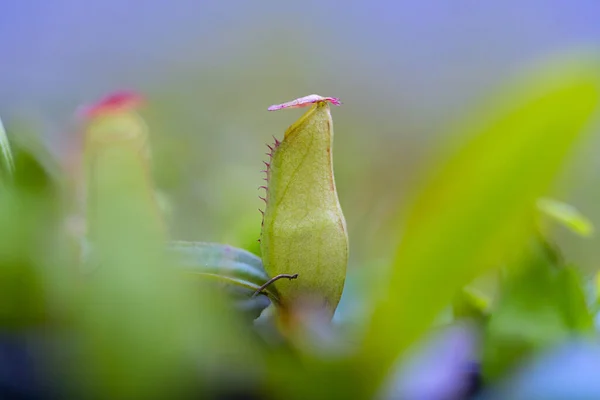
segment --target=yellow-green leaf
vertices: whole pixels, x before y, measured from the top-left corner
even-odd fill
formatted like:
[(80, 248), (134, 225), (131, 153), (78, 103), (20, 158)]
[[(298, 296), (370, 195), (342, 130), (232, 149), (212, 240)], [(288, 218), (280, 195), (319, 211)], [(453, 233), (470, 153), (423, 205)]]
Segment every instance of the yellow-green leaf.
[(491, 301), (488, 297), (474, 289), (470, 288), (463, 288), (456, 297), (453, 302), (453, 315), (454, 319), (467, 318), (471, 318), (477, 320), (482, 320), (486, 318), (489, 311)]
[(600, 68), (597, 62), (588, 60), (556, 68), (536, 70), (503, 94), (502, 101), (490, 113), (478, 114), (466, 126), (466, 136), (472, 138), (450, 158), (428, 182), (417, 197), (405, 226), (388, 284), (376, 307), (364, 341), (361, 360), (366, 369), (384, 374), (396, 359), (429, 328), (436, 317), (464, 285), (486, 270), (497, 266), (508, 255), (518, 255), (533, 226), (536, 200), (546, 193), (573, 146), (597, 109), (600, 93), (599, 77)]
[(588, 237), (592, 235), (594, 231), (594, 227), (590, 220), (582, 214), (574, 206), (549, 198), (542, 198), (537, 201), (537, 208), (547, 216), (560, 223), (575, 233), (585, 237)]

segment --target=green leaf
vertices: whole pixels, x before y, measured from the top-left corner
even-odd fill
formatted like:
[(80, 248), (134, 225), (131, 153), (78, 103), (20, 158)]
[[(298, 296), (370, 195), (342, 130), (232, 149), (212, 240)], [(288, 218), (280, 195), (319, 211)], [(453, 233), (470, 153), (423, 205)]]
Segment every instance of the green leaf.
[(467, 318), (476, 319), (474, 320), (482, 321), (486, 318), (489, 312), (490, 304), (490, 299), (473, 289), (467, 288), (463, 288), (453, 302), (453, 315), (454, 319)]
[(535, 238), (531, 243), (530, 250), (520, 263), (519, 268), (514, 268), (502, 284), (500, 300), (492, 310), (490, 319), (485, 331), (482, 368), (485, 378), (489, 380), (497, 379), (535, 352), (542, 351), (576, 334), (593, 334), (593, 317), (587, 306), (580, 275), (576, 268), (556, 264), (556, 258), (548, 252), (548, 246), (543, 239)]
[(14, 174), (14, 164), (12, 152), (10, 144), (4, 127), (1, 118), (0, 120), (0, 156), (2, 169), (5, 174), (10, 177)]
[(563, 225), (575, 233), (587, 238), (592, 235), (594, 231), (594, 227), (590, 220), (580, 213), (574, 206), (549, 198), (542, 198), (537, 201), (537, 207), (542, 213)]
[[(183, 268), (190, 273), (222, 281), (223, 283), (236, 285), (250, 290), (246, 295), (251, 295), (267, 283), (270, 279), (263, 267), (261, 259), (248, 251), (227, 245), (215, 243), (174, 241), (169, 244), (169, 248)], [(276, 301), (280, 301), (273, 285), (265, 287), (263, 292)]]
[(375, 309), (362, 349), (361, 361), (381, 379), (396, 359), (427, 330), (438, 314), (448, 305), (459, 290), (483, 272), (495, 267), (509, 255), (520, 254), (523, 243), (533, 228), (535, 201), (548, 190), (564, 161), (597, 109), (600, 92), (598, 63), (587, 61), (535, 71), (503, 94), (503, 101), (485, 119), (479, 114), (466, 125), (465, 131), (471, 139), (450, 158), (427, 183), (416, 199), (405, 226), (387, 287), (382, 287), (383, 294)]
[(60, 224), (62, 216), (60, 212), (61, 207), (56, 183), (33, 153), (15, 145), (14, 159), (17, 167), (11, 184), (0, 190), (0, 325), (5, 331), (29, 329), (46, 324), (68, 307), (63, 301), (72, 289), (73, 280), (69, 278), (68, 267), (59, 268), (55, 266), (69, 264), (61, 257), (64, 243)]
[(577, 332), (592, 332), (594, 325), (593, 315), (588, 305), (586, 293), (584, 286), (585, 281), (581, 275), (581, 272), (574, 266), (567, 266), (558, 272), (557, 276), (558, 288), (557, 302), (566, 325), (571, 330)]
[(299, 274), (296, 280), (279, 280), (275, 284), (285, 307), (307, 299), (303, 304), (319, 305), (325, 316), (332, 317), (341, 297), (345, 279), (348, 256), (348, 242), (345, 220), (339, 203), (334, 180), (332, 158), (333, 128), (329, 104), (324, 100), (315, 104), (295, 123), (286, 131), (283, 142), (276, 142), (268, 170), (268, 187), (261, 240), (262, 257), (265, 269), (272, 278), (281, 274)]

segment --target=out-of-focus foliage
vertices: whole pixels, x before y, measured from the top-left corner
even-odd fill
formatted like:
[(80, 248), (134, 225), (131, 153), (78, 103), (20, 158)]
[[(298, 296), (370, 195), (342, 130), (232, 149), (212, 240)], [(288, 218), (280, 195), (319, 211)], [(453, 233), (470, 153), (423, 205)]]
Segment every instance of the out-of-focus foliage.
[(465, 129), (470, 141), (450, 157), (417, 197), (403, 233), (388, 285), (382, 288), (384, 294), (376, 306), (370, 328), (364, 341), (364, 359), (375, 362), (368, 370), (386, 370), (404, 350), (422, 334), (462, 287), (490, 268), (497, 268), (508, 257), (517, 256), (522, 250), (528, 234), (532, 228), (535, 203), (549, 188), (565, 159), (596, 111), (600, 94), (596, 62), (552, 68), (533, 73), (502, 94), (501, 105), (467, 122)]
[(2, 166), (2, 174), (6, 176), (2, 178), (5, 179), (13, 174), (14, 170), (14, 163), (11, 149), (10, 144), (7, 137), (6, 132), (1, 119), (0, 120), (0, 163)]
[[(561, 169), (597, 113), (600, 94), (600, 66), (595, 59), (579, 59), (541, 67), (500, 93), (488, 108), (474, 112), (457, 127), (452, 146), (444, 147), (445, 160), (436, 166), (406, 210), (399, 204), (388, 205), (398, 214), (373, 230), (373, 239), (356, 245), (362, 253), (360, 271), (350, 267), (339, 313), (332, 319), (310, 307), (297, 309), (295, 327), (280, 334), (269, 299), (277, 303), (279, 293), (272, 286), (257, 253), (261, 217), (250, 218), (234, 206), (241, 190), (235, 185), (260, 172), (234, 168), (223, 161), (223, 172), (198, 173), (196, 188), (207, 197), (193, 207), (200, 210), (210, 204), (232, 224), (223, 229), (235, 246), (245, 242), (246, 250), (223, 243), (181, 242), (170, 217), (183, 205), (169, 200), (179, 183), (170, 180), (173, 165), (151, 156), (164, 150), (179, 122), (157, 124), (128, 108), (96, 116), (77, 127), (83, 146), (73, 145), (63, 172), (55, 173), (37, 147), (17, 143), (18, 132), (7, 127), (12, 146), (2, 145), (14, 160), (14, 176), (2, 175), (0, 202), (0, 398), (19, 395), (31, 398), (229, 398), (236, 396), (282, 399), (347, 398), (468, 398), (477, 394), (497, 398), (515, 381), (521, 393), (539, 393), (522, 380), (531, 377), (531, 386), (544, 384), (536, 359), (573, 339), (590, 342), (595, 334), (595, 297), (588, 293), (588, 277), (562, 255), (547, 231), (537, 225), (539, 199), (549, 195)], [(199, 167), (220, 147), (228, 145), (207, 134), (198, 139), (192, 151)], [(543, 211), (581, 232), (583, 218), (554, 204)], [(378, 198), (359, 189), (346, 192), (348, 205)], [(238, 114), (223, 112), (223, 124), (245, 125)], [(341, 159), (356, 157), (347, 143), (335, 148)], [(562, 372), (555, 359), (540, 358), (554, 375)], [(337, 128), (337, 143), (344, 143), (344, 129), (361, 129), (344, 124)], [(209, 195), (206, 184), (222, 186), (224, 195)], [(353, 174), (342, 168), (335, 176), (348, 184)], [(389, 254), (385, 240), (397, 241), (395, 254)], [(247, 190), (248, 202), (257, 202), (255, 191)], [(154, 114), (170, 104), (153, 104)], [(599, 392), (589, 385), (586, 393), (598, 397)], [(349, 220), (362, 218), (346, 211)]]
[(569, 228), (574, 232), (582, 236), (587, 237), (593, 234), (594, 230), (594, 227), (590, 220), (583, 215), (573, 206), (552, 199), (544, 198), (540, 198), (537, 203), (538, 208), (547, 216)]
[(481, 293), (471, 288), (466, 287), (462, 289), (456, 297), (452, 305), (453, 309), (453, 315), (454, 319), (461, 319), (465, 318), (478, 320), (485, 319), (490, 307), (490, 299)]
[(522, 260), (502, 283), (502, 293), (497, 305), (491, 311), (490, 321), (487, 325), (483, 354), (483, 374), (486, 379), (496, 379), (511, 370), (535, 351), (540, 351), (562, 342), (575, 335), (592, 334), (593, 316), (587, 306), (581, 279), (576, 269), (562, 264), (540, 238), (533, 238)]
[[(82, 333), (82, 354), (85, 374), (81, 378), (83, 389), (92, 393), (103, 393), (103, 398), (162, 398), (185, 395), (196, 382), (190, 376), (217, 367), (236, 369), (253, 351), (235, 326), (242, 322), (233, 321), (221, 299), (222, 294), (205, 284), (194, 282), (175, 272), (176, 262), (168, 257), (166, 228), (160, 214), (149, 170), (149, 152), (145, 123), (136, 113), (124, 111), (94, 118), (86, 129), (85, 138), (88, 237), (93, 246), (92, 256), (99, 265), (85, 280), (82, 290), (83, 308), (75, 320)], [(219, 354), (235, 353), (231, 358), (219, 360)], [(200, 385), (210, 385), (200, 379)]]
[[(245, 311), (246, 315), (252, 319), (258, 318), (260, 314), (270, 303), (269, 298), (279, 302), (279, 296), (272, 285), (267, 286), (270, 279), (263, 267), (261, 259), (248, 251), (226, 245), (215, 243), (187, 242), (176, 241), (169, 243), (168, 248), (184, 271), (201, 279), (214, 279), (220, 286), (223, 291), (228, 293), (235, 301), (237, 309)], [(259, 295), (260, 290), (265, 296)]]

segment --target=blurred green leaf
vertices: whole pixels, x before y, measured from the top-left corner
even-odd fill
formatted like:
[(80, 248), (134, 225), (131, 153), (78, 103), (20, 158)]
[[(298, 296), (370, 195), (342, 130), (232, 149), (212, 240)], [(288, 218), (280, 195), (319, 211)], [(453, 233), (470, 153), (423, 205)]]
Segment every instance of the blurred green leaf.
[(594, 327), (594, 324), (592, 312), (588, 305), (585, 288), (584, 287), (585, 281), (581, 275), (579, 269), (574, 266), (567, 266), (559, 270), (556, 278), (558, 287), (556, 290), (559, 294), (556, 299), (567, 327), (573, 331), (586, 333), (587, 332), (591, 333)]
[[(216, 243), (202, 242), (172, 241), (166, 247), (173, 260), (190, 276), (194, 276), (205, 280), (218, 282), (220, 289), (234, 296), (236, 300), (244, 299), (249, 301), (239, 306), (248, 307), (252, 300), (254, 294), (260, 289), (262, 294), (277, 302), (279, 298), (276, 290), (272, 284), (262, 288), (270, 279), (264, 270), (261, 259), (257, 256), (245, 250), (228, 245)], [(85, 269), (89, 273), (100, 267), (99, 261), (87, 241), (83, 241), (82, 246)], [(263, 306), (258, 306), (261, 310), (269, 304), (268, 300), (258, 302)], [(233, 284), (238, 290), (231, 288)]]
[(472, 288), (463, 288), (453, 301), (453, 313), (454, 319), (469, 318), (482, 321), (486, 318), (489, 312), (490, 304), (490, 299)]
[[(264, 270), (261, 259), (248, 251), (227, 245), (215, 243), (193, 242), (176, 241), (170, 243), (168, 248), (182, 268), (190, 274), (201, 278), (218, 281), (220, 288), (227, 292), (234, 301), (237, 309), (241, 309), (253, 319), (257, 318), (270, 302), (262, 297), (253, 295), (266, 284), (270, 279)], [(260, 291), (274, 301), (278, 302), (279, 298), (274, 286), (270, 285)]]
[(596, 311), (600, 311), (600, 271), (596, 271), (593, 281), (593, 292), (595, 293), (595, 297)]
[(449, 304), (459, 289), (487, 269), (495, 267), (508, 255), (518, 254), (522, 249), (522, 243), (533, 227), (535, 201), (547, 191), (564, 161), (597, 109), (600, 91), (598, 63), (586, 61), (534, 72), (502, 95), (502, 101), (487, 118), (476, 117), (477, 123), (471, 121), (467, 130), (470, 141), (453, 155), (428, 182), (415, 201), (404, 230), (388, 286), (384, 287), (363, 344), (361, 362), (367, 363), (365, 369), (375, 374), (379, 383), (392, 364), (404, 350), (424, 333), (438, 314)]
[(590, 220), (578, 211), (574, 206), (549, 198), (542, 198), (537, 201), (537, 207), (542, 213), (563, 225), (575, 233), (585, 237), (588, 237), (592, 235), (594, 231), (594, 227)]
[(14, 164), (12, 152), (10, 144), (3, 124), (0, 118), (0, 156), (1, 160), (0, 165), (2, 165), (2, 169), (3, 173), (10, 177), (14, 171)]
[(574, 268), (556, 264), (556, 257), (548, 253), (548, 246), (537, 238), (531, 242), (530, 251), (503, 283), (501, 297), (497, 306), (493, 308), (484, 338), (483, 373), (486, 379), (491, 380), (498, 378), (534, 352), (548, 348), (573, 335), (593, 332), (593, 317), (587, 306), (579, 272)]
[[(256, 290), (270, 279), (263, 267), (261, 259), (248, 251), (227, 245), (216, 243), (196, 242), (174, 241), (169, 244), (168, 249), (173, 252), (184, 268), (193, 273), (214, 275), (230, 281), (239, 282), (240, 285), (251, 289)], [(270, 294), (275, 295), (275, 292), (269, 291)]]
[[(0, 325), (6, 329), (30, 328), (47, 322), (58, 315), (51, 315), (51, 310), (63, 299), (52, 284), (57, 282), (56, 277), (64, 278), (65, 268), (57, 262), (59, 249), (59, 211), (55, 183), (33, 154), (18, 147), (14, 150), (14, 160), (17, 167), (12, 180), (0, 193)], [(68, 293), (68, 288), (63, 287), (64, 291)]]

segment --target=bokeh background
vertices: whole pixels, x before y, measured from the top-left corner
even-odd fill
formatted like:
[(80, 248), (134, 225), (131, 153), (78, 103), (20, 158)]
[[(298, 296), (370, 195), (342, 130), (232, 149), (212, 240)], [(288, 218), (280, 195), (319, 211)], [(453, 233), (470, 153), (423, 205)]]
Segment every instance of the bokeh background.
[[(65, 158), (80, 136), (75, 110), (116, 89), (137, 89), (149, 98), (143, 113), (151, 128), (156, 181), (169, 205), (172, 235), (176, 239), (227, 242), (256, 252), (260, 226), (258, 190), (266, 146), (300, 115), (300, 111), (267, 113), (266, 106), (313, 93), (340, 97), (344, 104), (333, 111), (336, 133), (334, 156), (339, 196), (347, 218), (351, 243), (351, 274), (360, 274), (387, 262), (394, 239), (394, 222), (436, 160), (437, 151), (447, 141), (454, 125), (477, 113), (477, 106), (511, 78), (530, 66), (556, 54), (600, 46), (600, 5), (597, 0), (457, 1), (285, 1), (113, 0), (91, 1), (69, 0), (3, 0), (0, 9), (0, 114), (8, 128), (19, 126), (39, 136), (57, 158)], [(600, 221), (598, 173), (600, 162), (594, 151), (600, 143), (600, 134), (585, 144), (563, 178), (558, 197), (573, 204), (594, 221)], [(600, 258), (598, 239), (582, 240), (560, 230), (556, 234), (568, 257), (588, 271), (597, 269), (592, 260)]]

